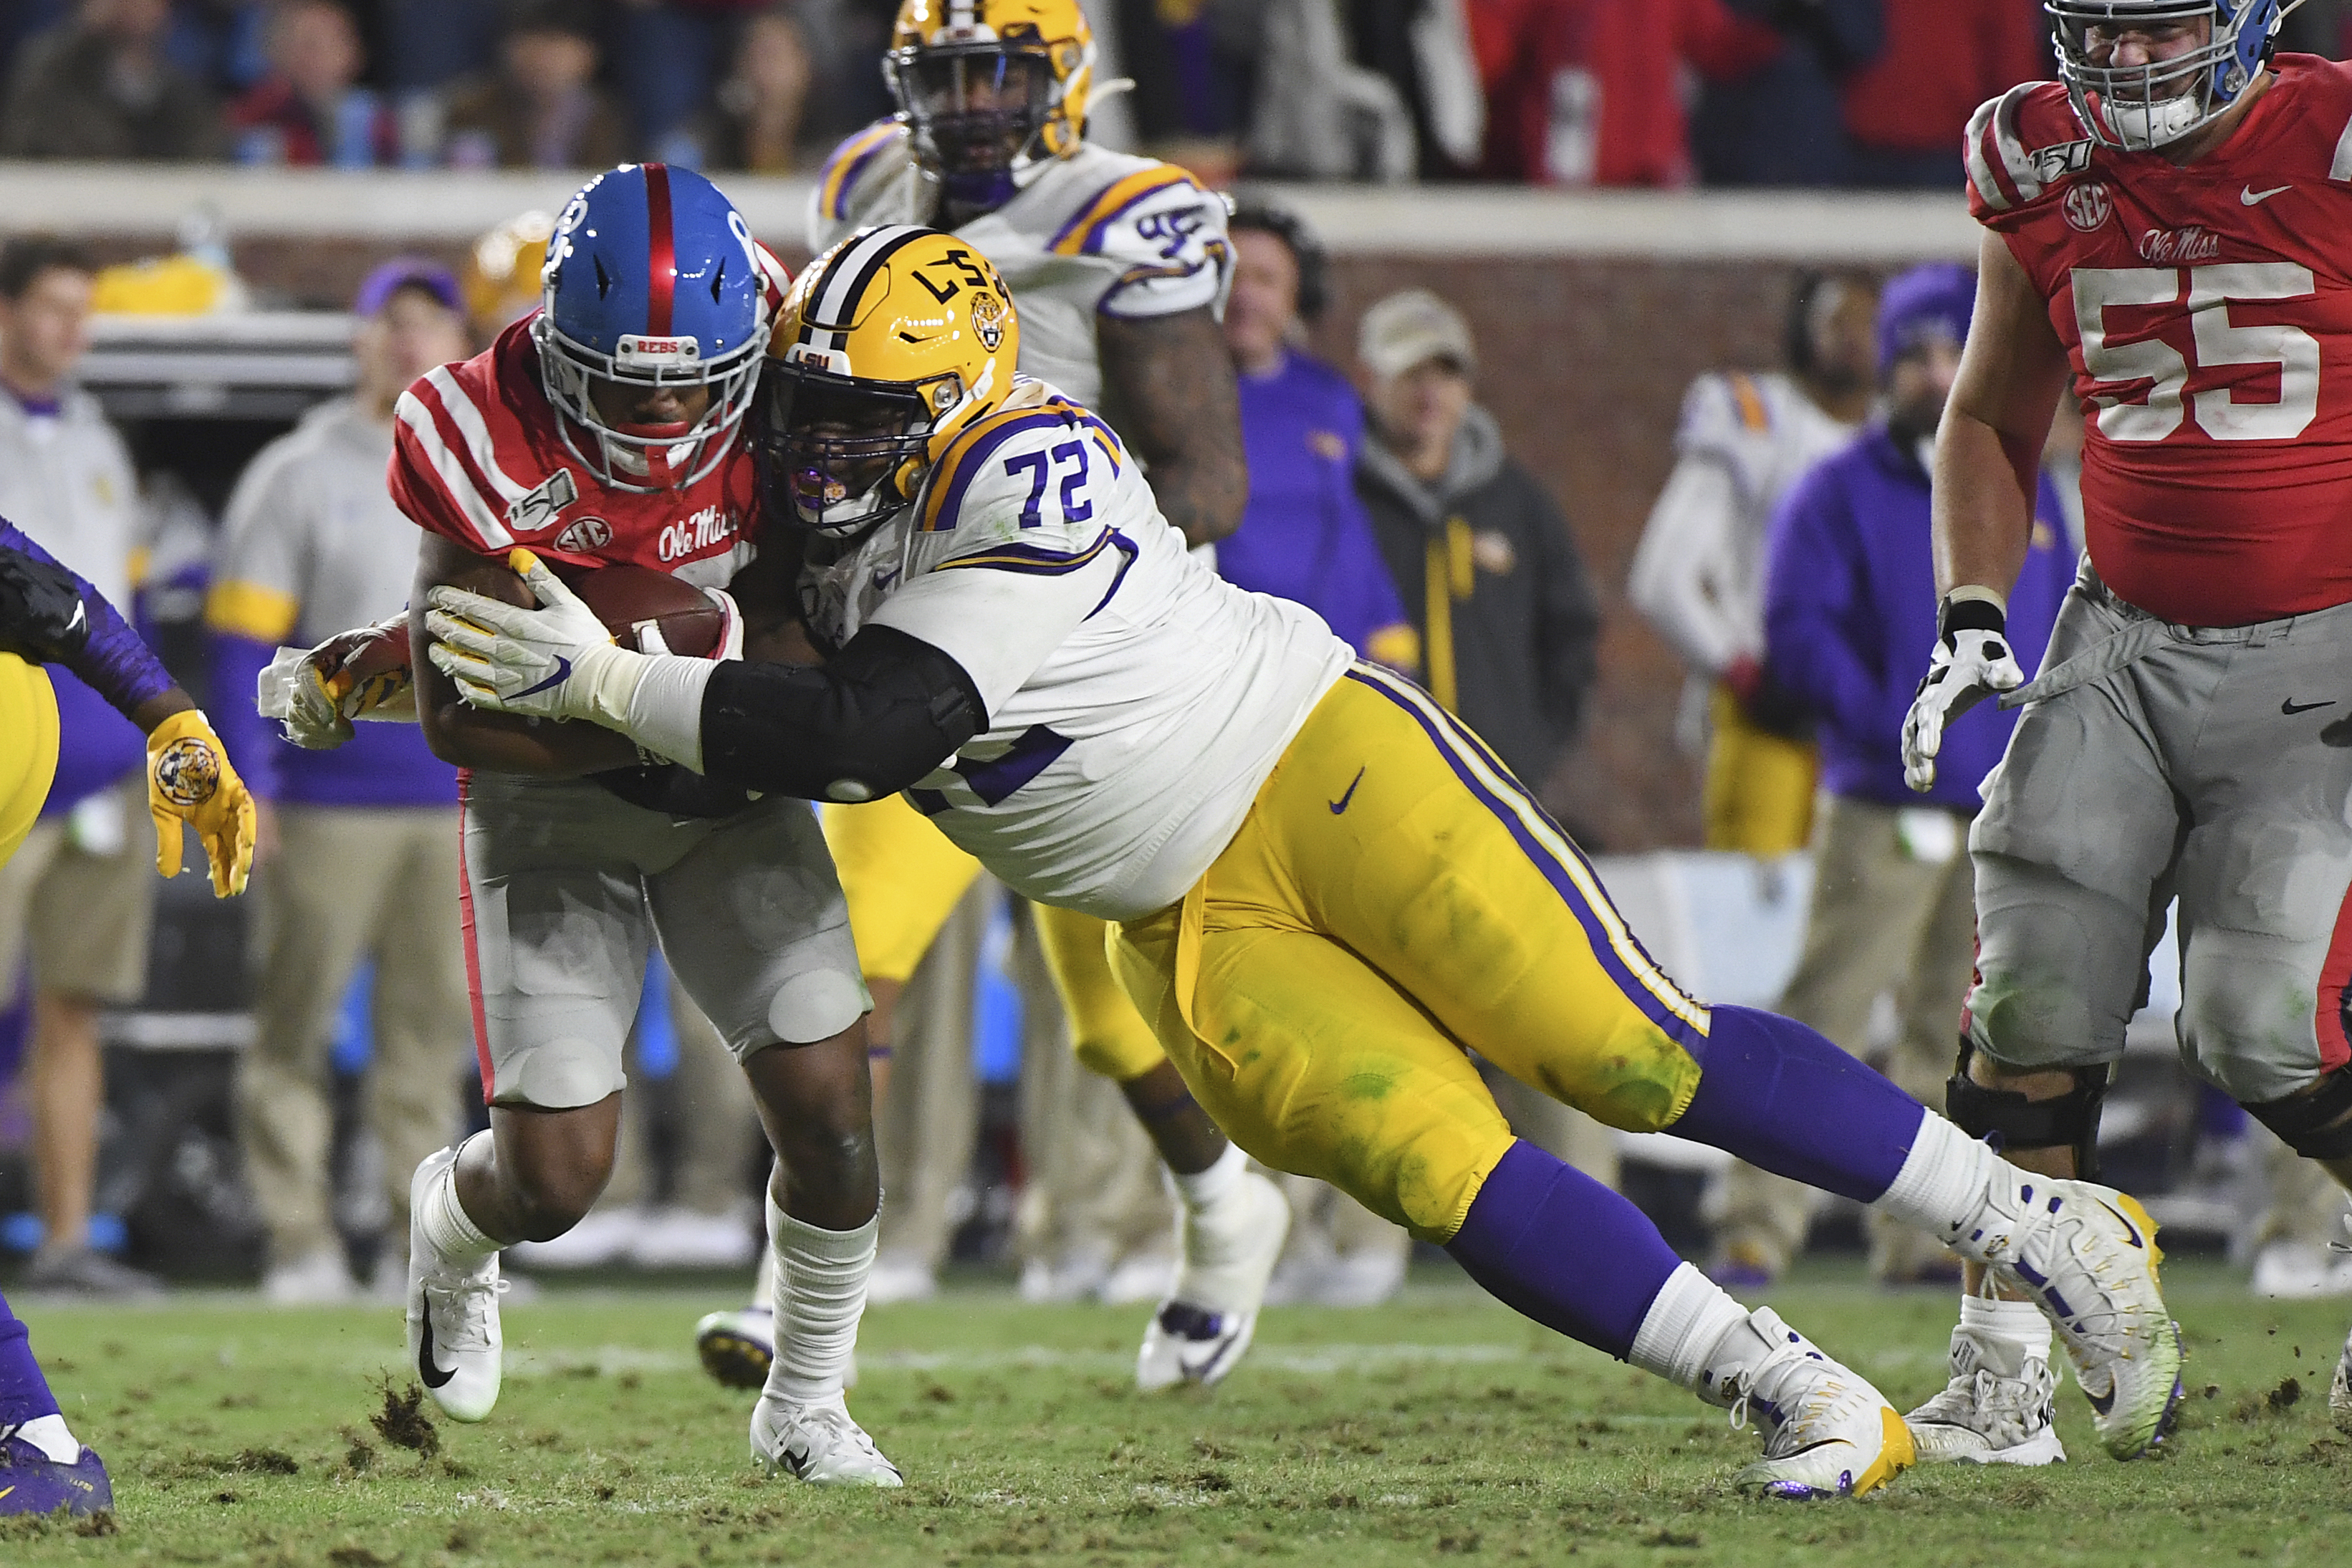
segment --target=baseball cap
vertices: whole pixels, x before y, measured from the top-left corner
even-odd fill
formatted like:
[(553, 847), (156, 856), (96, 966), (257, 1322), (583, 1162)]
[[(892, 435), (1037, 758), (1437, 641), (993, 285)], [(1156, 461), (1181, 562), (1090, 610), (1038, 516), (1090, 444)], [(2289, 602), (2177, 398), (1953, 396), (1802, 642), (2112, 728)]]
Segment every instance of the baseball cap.
[(379, 264), (367, 276), (353, 297), (352, 314), (367, 319), (379, 313), (397, 291), (406, 287), (421, 288), (447, 308), (462, 316), (465, 312), (463, 299), (457, 278), (448, 269), (426, 258), (403, 256)]
[(1360, 320), (1358, 355), (1374, 374), (1385, 379), (1397, 376), (1429, 360), (1446, 360), (1466, 375), (1476, 370), (1475, 345), (1465, 319), (1449, 304), (1428, 289), (1412, 288), (1390, 296), (1374, 304)]

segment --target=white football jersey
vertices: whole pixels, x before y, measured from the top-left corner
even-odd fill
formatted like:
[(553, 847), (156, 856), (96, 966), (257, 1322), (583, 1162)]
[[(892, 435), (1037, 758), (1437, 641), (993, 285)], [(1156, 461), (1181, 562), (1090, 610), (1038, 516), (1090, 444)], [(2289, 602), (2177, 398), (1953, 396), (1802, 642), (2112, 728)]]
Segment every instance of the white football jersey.
[(1679, 464), (1654, 510), (1633, 564), (1629, 591), (1636, 605), (1697, 672), (1714, 676), (1741, 655), (1760, 656), (1763, 649), (1763, 575), (1770, 520), (1782, 496), (1814, 465), (1852, 441), (1857, 430), (1823, 412), (1790, 378), (1780, 373), (1711, 372), (1698, 377), (1686, 392), (1676, 437)]
[[(1050, 160), (1010, 203), (952, 231), (993, 263), (1014, 300), (1021, 322), (1020, 371), (1058, 387), (1085, 406), (1098, 406), (1103, 393), (1096, 332), (1097, 314), (1140, 319), (1209, 307), (1221, 312), (1233, 271), (1223, 198), (1202, 189), (1180, 167), (1087, 144), (1067, 158)], [(919, 170), (908, 147), (908, 131), (894, 120), (883, 120), (849, 138), (828, 159), (812, 198), (808, 242), (819, 253), (857, 229), (882, 224), (929, 224), (935, 215), (935, 186)]]
[(911, 801), (1000, 880), (1033, 899), (1116, 920), (1136, 918), (1179, 900), (1234, 837), (1264, 780), (1313, 706), (1352, 662), (1350, 648), (1304, 606), (1235, 588), (1191, 558), (1134, 464), (1102, 421), (1049, 386), (1024, 378), (1003, 409), (961, 432), (933, 469), (915, 506), (835, 558), (814, 546), (802, 581), (803, 610), (817, 638), (837, 649), (866, 624), (887, 625), (949, 653), (972, 677), (987, 712), (987, 728), (907, 794)]

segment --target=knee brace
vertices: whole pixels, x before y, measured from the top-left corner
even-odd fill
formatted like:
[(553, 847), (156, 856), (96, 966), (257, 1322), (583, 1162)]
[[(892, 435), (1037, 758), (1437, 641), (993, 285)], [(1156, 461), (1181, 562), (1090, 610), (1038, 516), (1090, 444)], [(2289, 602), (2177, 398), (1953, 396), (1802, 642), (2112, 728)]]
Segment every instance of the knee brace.
[(2352, 1068), (2339, 1068), (2323, 1076), (2313, 1092), (2263, 1103), (2241, 1103), (2247, 1113), (2266, 1126), (2300, 1156), (2329, 1161), (2352, 1156)]
[(2076, 1086), (2067, 1094), (2051, 1100), (2031, 1101), (2022, 1093), (1988, 1088), (1975, 1082), (1969, 1072), (1975, 1048), (1964, 1036), (1954, 1076), (1947, 1083), (1947, 1115), (1971, 1137), (1989, 1140), (1997, 1150), (2072, 1147), (2079, 1177), (2092, 1180), (2097, 1174), (2096, 1136), (2102, 1102), (2109, 1085), (2110, 1069), (2105, 1065), (2071, 1069)]

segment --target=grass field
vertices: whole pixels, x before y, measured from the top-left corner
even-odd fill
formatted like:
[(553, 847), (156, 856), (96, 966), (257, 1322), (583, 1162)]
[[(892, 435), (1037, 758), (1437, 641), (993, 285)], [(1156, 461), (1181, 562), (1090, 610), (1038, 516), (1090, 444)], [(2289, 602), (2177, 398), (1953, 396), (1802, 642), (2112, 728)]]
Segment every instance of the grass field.
[[(119, 1498), (112, 1533), (37, 1521), (0, 1530), (0, 1563), (565, 1564), (1217, 1563), (1266, 1559), (1359, 1568), (1466, 1557), (1585, 1564), (1998, 1564), (2342, 1563), (2352, 1560), (2352, 1443), (2330, 1430), (2324, 1393), (2348, 1315), (2345, 1305), (2258, 1302), (2214, 1265), (2174, 1267), (2168, 1293), (2192, 1347), (2187, 1418), (2162, 1459), (2118, 1466), (2096, 1453), (2079, 1392), (2062, 1396), (2072, 1465), (2045, 1471), (1918, 1469), (1860, 1504), (1761, 1504), (1732, 1497), (1724, 1482), (1756, 1442), (1675, 1390), (1533, 1328), (1459, 1282), (1423, 1283), (1382, 1310), (1270, 1312), (1249, 1363), (1216, 1395), (1143, 1400), (1128, 1382), (1139, 1310), (1025, 1308), (998, 1285), (869, 1315), (853, 1408), (908, 1475), (904, 1492), (846, 1494), (760, 1479), (746, 1458), (747, 1398), (709, 1385), (691, 1364), (687, 1332), (719, 1293), (551, 1292), (507, 1313), (508, 1384), (490, 1422), (432, 1429), (425, 1454), (391, 1443), (373, 1424), (399, 1379), (400, 1324), (388, 1309), (264, 1312), (232, 1296), (193, 1296), (144, 1311), (22, 1303), (72, 1423), (110, 1462)], [(1906, 1405), (1939, 1385), (1948, 1298), (1875, 1295), (1843, 1268), (1823, 1268), (1775, 1294), (1773, 1304)]]

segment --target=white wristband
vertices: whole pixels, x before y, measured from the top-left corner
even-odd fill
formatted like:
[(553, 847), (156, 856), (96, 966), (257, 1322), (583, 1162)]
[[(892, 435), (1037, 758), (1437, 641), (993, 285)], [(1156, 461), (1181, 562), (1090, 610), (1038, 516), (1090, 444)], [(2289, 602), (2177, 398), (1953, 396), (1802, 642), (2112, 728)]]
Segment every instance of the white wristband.
[(701, 773), (703, 750), (701, 723), (704, 691), (719, 664), (711, 660), (674, 655), (644, 656), (643, 672), (629, 699), (623, 732), (645, 748)]

